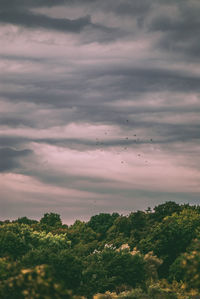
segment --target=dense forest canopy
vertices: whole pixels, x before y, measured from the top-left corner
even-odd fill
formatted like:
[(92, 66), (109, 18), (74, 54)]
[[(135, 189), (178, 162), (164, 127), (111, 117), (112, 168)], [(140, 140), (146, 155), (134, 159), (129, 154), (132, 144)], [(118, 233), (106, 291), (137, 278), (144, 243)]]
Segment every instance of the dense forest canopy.
[(74, 224), (70, 226), (63, 224), (59, 214), (54, 213), (47, 213), (38, 221), (23, 217), (13, 221), (0, 221), (0, 298), (76, 298), (82, 297), (89, 298), (130, 298), (164, 299), (199, 298), (200, 290), (200, 206), (182, 205), (170, 201), (159, 205), (153, 209), (149, 208), (144, 211), (135, 211), (126, 216), (115, 214), (102, 213), (94, 216), (87, 222), (76, 220)]

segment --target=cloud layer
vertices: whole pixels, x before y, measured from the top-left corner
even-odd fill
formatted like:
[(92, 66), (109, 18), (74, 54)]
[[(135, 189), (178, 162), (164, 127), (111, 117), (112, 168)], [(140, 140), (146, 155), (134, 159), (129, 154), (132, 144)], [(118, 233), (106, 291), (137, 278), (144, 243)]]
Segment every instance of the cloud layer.
[(0, 158), (1, 218), (14, 218), (26, 215), (30, 217), (39, 218), (44, 212), (53, 211), (60, 213), (65, 222), (72, 223), (76, 218), (87, 220), (90, 216), (100, 212), (117, 212), (126, 214), (132, 210), (142, 209), (169, 200), (180, 202), (198, 203), (200, 192), (200, 160), (199, 156), (200, 142), (200, 99), (199, 45), (198, 41), (200, 5), (198, 0), (180, 1), (143, 0), (137, 1), (123, 0), (95, 1), (65, 0), (53, 1), (47, 0), (37, 1), (14, 0), (0, 2), (0, 35), (2, 42), (0, 53), (1, 79), (0, 88)]

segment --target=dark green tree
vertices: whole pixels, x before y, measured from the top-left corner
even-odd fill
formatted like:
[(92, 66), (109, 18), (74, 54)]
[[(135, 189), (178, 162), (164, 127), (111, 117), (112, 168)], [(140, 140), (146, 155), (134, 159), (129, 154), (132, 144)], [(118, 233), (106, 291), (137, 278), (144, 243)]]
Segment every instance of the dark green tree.
[(138, 245), (140, 250), (147, 252), (152, 250), (157, 256), (163, 260), (163, 264), (161, 266), (159, 270), (161, 277), (166, 277), (170, 266), (180, 254), (185, 252), (192, 240), (196, 237), (197, 233), (196, 229), (200, 226), (200, 214), (193, 210), (189, 209), (185, 209), (179, 214), (175, 213), (172, 215), (164, 218), (163, 221), (155, 225), (152, 229), (148, 236), (144, 239), (142, 239)]
[(101, 237), (101, 239), (104, 238), (107, 231), (113, 224), (114, 220), (119, 217), (119, 214), (117, 213), (113, 213), (112, 215), (107, 213), (101, 213), (98, 215), (92, 216), (90, 220), (87, 224), (90, 227), (97, 233), (99, 233)]
[(110, 245), (111, 246), (107, 245), (103, 251), (97, 251), (90, 255), (88, 257), (85, 263), (85, 269), (83, 273), (83, 279), (84, 283), (83, 287), (85, 296), (92, 295), (99, 292), (111, 291), (115, 291), (122, 285), (134, 287), (138, 284), (143, 284), (145, 279), (145, 262), (143, 257), (139, 254), (132, 255), (128, 252), (124, 250), (118, 251)]
[(8, 223), (10, 224), (5, 224), (1, 226), (0, 227), (0, 255), (1, 257), (5, 256), (9, 256), (15, 259), (20, 257), (23, 255), (30, 249), (29, 244), (30, 234), (29, 227), (25, 225), (20, 225), (17, 223)]
[(45, 213), (43, 217), (41, 218), (40, 223), (40, 224), (52, 227), (57, 227), (55, 228), (62, 226), (62, 222), (59, 214), (53, 213)]
[(172, 201), (168, 201), (163, 204), (161, 204), (155, 207), (154, 209), (154, 213), (152, 214), (154, 219), (159, 222), (162, 221), (163, 218), (167, 216), (171, 216), (173, 213), (177, 213), (181, 212), (182, 208), (180, 205)]
[(83, 268), (82, 265), (82, 261), (68, 250), (63, 250), (58, 253), (54, 253), (50, 255), (49, 263), (51, 266), (53, 275), (58, 282), (62, 282), (66, 289), (72, 289), (76, 294), (80, 286), (82, 278), (82, 272)]
[(20, 218), (19, 218), (15, 221), (13, 222), (16, 222), (20, 224), (28, 224), (29, 225), (36, 224), (39, 222), (37, 220), (33, 220), (28, 218), (25, 216)]
[(11, 277), (6, 280), (0, 282), (0, 298), (9, 299), (34, 299), (36, 298), (41, 299), (45, 298), (46, 299), (53, 299), (51, 298), (59, 299), (72, 299), (73, 297), (72, 292), (65, 289), (58, 283), (55, 283), (54, 279), (50, 272), (48, 267), (44, 265), (36, 267), (32, 269), (22, 269), (18, 275)]

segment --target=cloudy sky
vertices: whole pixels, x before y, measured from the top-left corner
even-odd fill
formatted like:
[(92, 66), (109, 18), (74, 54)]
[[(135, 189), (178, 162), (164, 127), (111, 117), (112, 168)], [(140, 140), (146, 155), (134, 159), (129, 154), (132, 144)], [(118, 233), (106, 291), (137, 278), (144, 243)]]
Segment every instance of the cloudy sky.
[(169, 200), (184, 203), (196, 204), (200, 202), (200, 44), (200, 0), (195, 0), (19, 0), (0, 0), (0, 74), (0, 219), (15, 219), (22, 216), (38, 219), (46, 212), (60, 213), (64, 222), (71, 223), (76, 219), (87, 220), (93, 215), (102, 212), (116, 212), (127, 214), (131, 211), (151, 207)]

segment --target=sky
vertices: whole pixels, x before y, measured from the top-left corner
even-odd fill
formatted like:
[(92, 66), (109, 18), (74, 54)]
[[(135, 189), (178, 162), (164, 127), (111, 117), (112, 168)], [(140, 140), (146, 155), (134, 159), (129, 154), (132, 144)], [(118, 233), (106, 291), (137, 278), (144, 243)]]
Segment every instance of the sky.
[(132, 211), (143, 210), (168, 201), (195, 204), (200, 203), (200, 47), (199, 39), (200, 31), (200, 0), (194, 0), (9, 0), (0, 0), (0, 37), (1, 41), (0, 54), (0, 219), (16, 219), (23, 216), (36, 219), (40, 219), (44, 213), (54, 212), (60, 214), (63, 222), (70, 224), (77, 219), (87, 221), (93, 214), (117, 212), (126, 215)]

